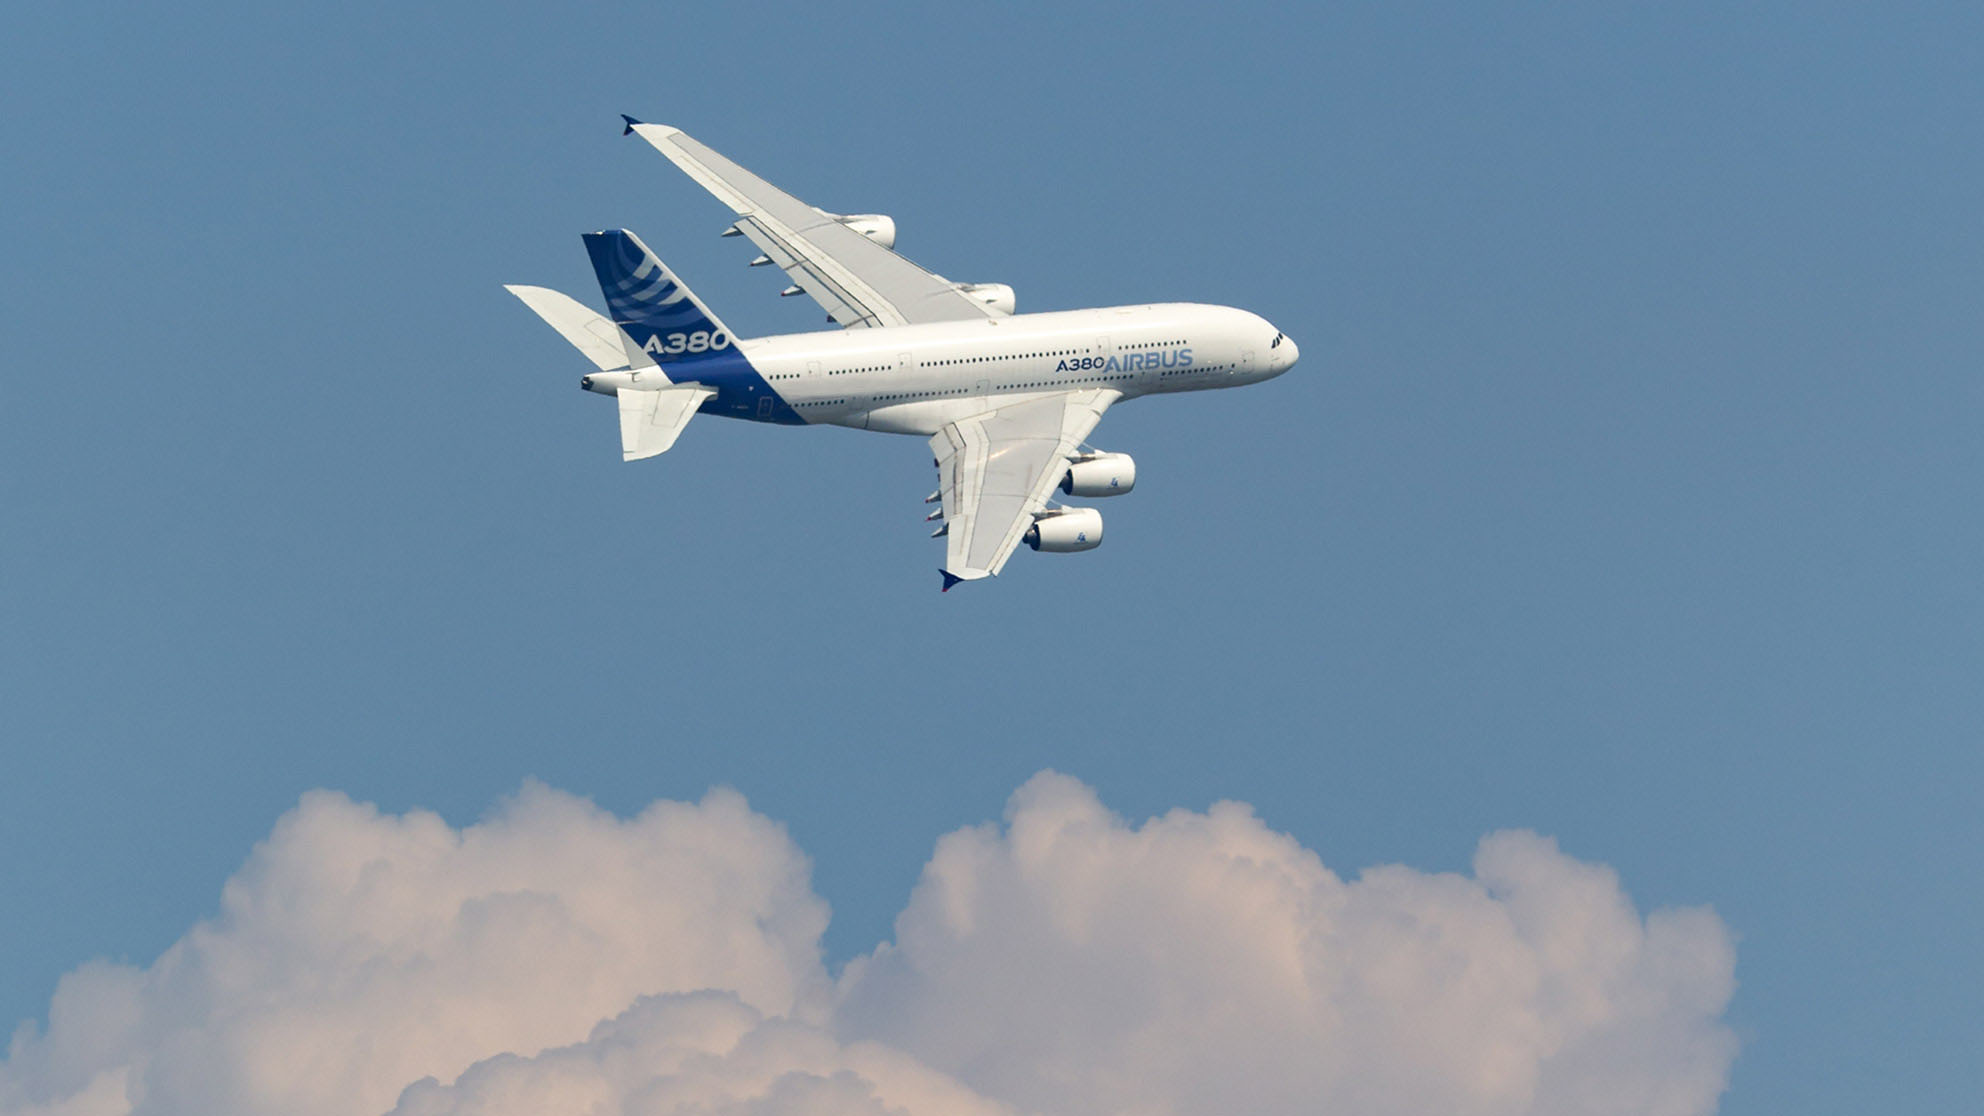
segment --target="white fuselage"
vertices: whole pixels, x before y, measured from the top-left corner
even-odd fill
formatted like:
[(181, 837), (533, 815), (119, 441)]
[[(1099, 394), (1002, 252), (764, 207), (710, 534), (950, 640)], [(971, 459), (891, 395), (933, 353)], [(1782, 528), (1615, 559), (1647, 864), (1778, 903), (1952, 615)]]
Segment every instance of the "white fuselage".
[[(1086, 388), (1110, 388), (1125, 397), (1243, 385), (1277, 376), (1296, 361), (1296, 346), (1259, 315), (1229, 307), (1174, 303), (1018, 315), (980, 320), (775, 336), (737, 342), (737, 352), (782, 404), (731, 410), (739, 417), (838, 425), (890, 433), (933, 435), (949, 423), (1028, 397)], [(641, 385), (623, 372), (589, 376), (586, 386), (603, 393)], [(675, 383), (697, 379), (697, 364), (687, 361), (660, 369)]]

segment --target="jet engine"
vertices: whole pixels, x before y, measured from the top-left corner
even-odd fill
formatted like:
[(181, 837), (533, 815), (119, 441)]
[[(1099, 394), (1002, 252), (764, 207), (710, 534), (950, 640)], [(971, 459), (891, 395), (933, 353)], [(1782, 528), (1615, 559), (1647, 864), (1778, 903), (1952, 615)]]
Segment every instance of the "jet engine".
[(1036, 552), (1069, 553), (1091, 550), (1100, 545), (1103, 535), (1103, 521), (1099, 512), (1089, 508), (1063, 508), (1042, 513), (1024, 535), (1022, 541)]
[(994, 309), (1005, 315), (1011, 315), (1015, 312), (1016, 296), (1013, 288), (1009, 285), (1001, 283), (966, 283), (958, 285), (958, 289), (969, 297)]
[(852, 229), (868, 237), (883, 247), (892, 249), (896, 240), (896, 225), (892, 217), (879, 214), (858, 214), (856, 215), (833, 215), (835, 220)]
[(1072, 461), (1059, 487), (1064, 494), (1082, 497), (1103, 497), (1123, 494), (1133, 490), (1136, 478), (1135, 462), (1129, 455), (1121, 453), (1104, 453), (1088, 455)]

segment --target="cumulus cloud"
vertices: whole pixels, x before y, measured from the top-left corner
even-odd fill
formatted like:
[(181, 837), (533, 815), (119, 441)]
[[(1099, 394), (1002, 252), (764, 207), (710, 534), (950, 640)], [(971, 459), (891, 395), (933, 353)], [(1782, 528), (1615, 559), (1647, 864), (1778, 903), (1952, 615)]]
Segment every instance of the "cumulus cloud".
[(1707, 910), (1657, 912), (1642, 921), (1609, 869), (1565, 857), (1550, 840), (1517, 831), (1489, 836), (1478, 848), (1472, 878), (1386, 866), (1345, 882), (1291, 838), (1271, 831), (1243, 804), (1223, 803), (1202, 814), (1180, 810), (1133, 828), (1106, 811), (1089, 788), (1064, 776), (1041, 774), (1013, 795), (1004, 825), (969, 828), (943, 838), (896, 927), (896, 940), (846, 968), (834, 1017), (841, 1034), (890, 1044), (990, 1095), (1039, 1112), (1204, 1113), (1701, 1113), (1713, 1110), (1735, 1049), (1720, 1015), (1733, 990), (1733, 946), (1726, 928)]
[(0, 1112), (61, 1112), (66, 1116), (265, 1113), (336, 1116), (386, 1111), (409, 1082), (428, 1076), (448, 1079), (498, 1051), (523, 1055), (584, 1039), (600, 1020), (625, 1011), (639, 995), (723, 987), (756, 1010), (805, 1018), (817, 1013), (827, 988), (817, 949), (828, 911), (810, 889), (808, 864), (780, 827), (751, 811), (735, 792), (714, 791), (699, 804), (659, 803), (629, 821), (618, 819), (573, 796), (532, 784), (482, 822), (457, 831), (429, 812), (390, 817), (335, 793), (313, 792), (285, 817), (225, 887), (219, 916), (194, 928), (147, 969), (92, 963), (64, 977), (53, 998), (46, 1035), (18, 1030), (0, 1074)]
[(1736, 1047), (1721, 1016), (1733, 988), (1734, 949), (1727, 928), (1707, 909), (1638, 913), (1610, 869), (1564, 856), (1549, 839), (1512, 831), (1483, 839), (1468, 877), (1384, 866), (1347, 881), (1237, 803), (1126, 824), (1075, 779), (1043, 772), (1013, 795), (1004, 821), (944, 836), (887, 942), (829, 981), (818, 950), (827, 914), (785, 832), (726, 791), (620, 821), (571, 796), (532, 785), (482, 823), (457, 831), (430, 815), (384, 816), (332, 793), (307, 795), (227, 885), (219, 917), (193, 930), (149, 968), (88, 964), (61, 982), (44, 1033), (24, 1025), (0, 1068), (0, 1115), (9, 1116), (389, 1112), (395, 1116), (516, 1116), (557, 1111), (602, 1116), (1016, 1116), (1020, 1113), (1639, 1113), (1685, 1116), (1713, 1111)]
[(644, 998), (621, 1016), (601, 1024), (585, 1042), (527, 1058), (499, 1057), (475, 1066), (451, 1086), (428, 1080), (409, 1087), (391, 1116), (535, 1116), (549, 1112), (719, 1116), (890, 1116), (907, 1112), (971, 1116), (1018, 1116), (892, 1049), (873, 1043), (841, 1044), (818, 1026), (765, 1016), (726, 992)]

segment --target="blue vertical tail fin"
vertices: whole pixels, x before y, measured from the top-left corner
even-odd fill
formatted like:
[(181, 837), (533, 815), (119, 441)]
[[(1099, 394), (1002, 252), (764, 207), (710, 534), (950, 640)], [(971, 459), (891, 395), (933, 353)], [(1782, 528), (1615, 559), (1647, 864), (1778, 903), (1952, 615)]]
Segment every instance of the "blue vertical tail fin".
[(735, 338), (715, 315), (633, 234), (623, 229), (584, 234), (583, 238), (608, 306), (608, 315), (627, 336), (631, 350), (628, 355), (634, 364), (686, 362), (720, 355), (732, 349)]

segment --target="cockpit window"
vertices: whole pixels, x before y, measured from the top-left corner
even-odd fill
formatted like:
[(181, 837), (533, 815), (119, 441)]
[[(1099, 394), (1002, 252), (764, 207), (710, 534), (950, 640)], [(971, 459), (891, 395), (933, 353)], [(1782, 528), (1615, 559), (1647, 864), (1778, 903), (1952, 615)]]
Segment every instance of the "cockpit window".
[(1271, 348), (1277, 348), (1284, 338), (1284, 334), (1278, 331), (1270, 345)]

